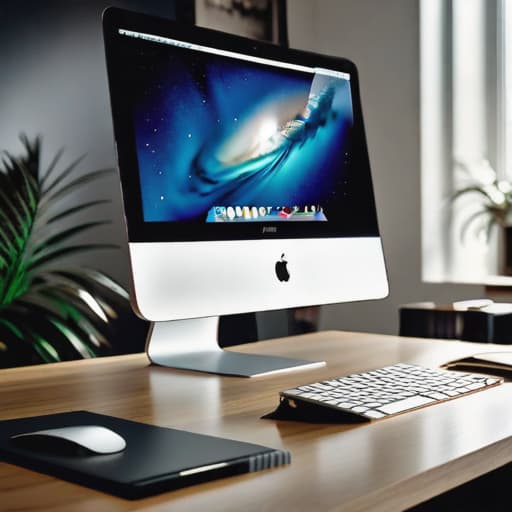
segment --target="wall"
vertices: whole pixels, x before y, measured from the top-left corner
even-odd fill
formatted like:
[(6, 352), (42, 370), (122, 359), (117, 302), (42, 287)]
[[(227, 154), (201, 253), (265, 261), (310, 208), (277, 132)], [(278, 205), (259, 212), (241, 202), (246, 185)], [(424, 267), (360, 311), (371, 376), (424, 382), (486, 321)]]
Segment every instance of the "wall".
[[(47, 165), (59, 148), (65, 147), (61, 168), (79, 156), (86, 153), (86, 158), (77, 169), (77, 173), (103, 168), (114, 168), (113, 135), (104, 56), (101, 21), (101, 13), (109, 4), (174, 18), (174, 0), (154, 0), (148, 3), (141, 0), (22, 0), (0, 3), (0, 150), (6, 150), (19, 155), (21, 148), (18, 137), (22, 131), (31, 137), (39, 134), (43, 136), (43, 165)], [(67, 201), (74, 201), (103, 198), (111, 199), (111, 205), (87, 211), (83, 217), (98, 219), (110, 219), (112, 223), (74, 240), (78, 243), (84, 240), (117, 244), (121, 249), (87, 253), (73, 259), (73, 263), (81, 263), (100, 268), (127, 285), (128, 281), (128, 257), (126, 249), (126, 238), (122, 216), (119, 179), (115, 175), (82, 190)]]
[(484, 290), (479, 286), (425, 284), (421, 282), (420, 156), (419, 23), (419, 9), (417, 0), (288, 0), (288, 27), (291, 46), (350, 58), (357, 64), (360, 73), (361, 93), (381, 231), (390, 280), (390, 297), (384, 301), (327, 306), (322, 309), (321, 327), (396, 334), (398, 327), (398, 306), (403, 303), (430, 300), (442, 302), (483, 296)]

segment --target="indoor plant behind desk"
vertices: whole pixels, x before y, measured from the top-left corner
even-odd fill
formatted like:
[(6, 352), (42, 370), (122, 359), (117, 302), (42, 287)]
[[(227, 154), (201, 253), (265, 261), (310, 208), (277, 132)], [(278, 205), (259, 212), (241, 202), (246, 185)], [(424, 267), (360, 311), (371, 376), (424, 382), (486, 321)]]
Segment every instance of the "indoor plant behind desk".
[(20, 158), (3, 151), (0, 167), (0, 367), (4, 367), (91, 357), (127, 351), (111, 342), (125, 322), (131, 323), (129, 331), (143, 340), (146, 325), (132, 315), (126, 290), (103, 272), (75, 265), (63, 266), (62, 260), (85, 251), (118, 248), (110, 244), (98, 243), (74, 243), (73, 239), (77, 234), (90, 233), (108, 222), (102, 219), (76, 223), (76, 214), (90, 211), (101, 204), (108, 203), (110, 199), (99, 199), (63, 207), (62, 199), (67, 198), (77, 190), (110, 174), (112, 169), (101, 169), (74, 177), (74, 172), (82, 158), (77, 159), (58, 173), (62, 151), (58, 152), (45, 170), (41, 169), (41, 138), (30, 139), (21, 135), (24, 153)]

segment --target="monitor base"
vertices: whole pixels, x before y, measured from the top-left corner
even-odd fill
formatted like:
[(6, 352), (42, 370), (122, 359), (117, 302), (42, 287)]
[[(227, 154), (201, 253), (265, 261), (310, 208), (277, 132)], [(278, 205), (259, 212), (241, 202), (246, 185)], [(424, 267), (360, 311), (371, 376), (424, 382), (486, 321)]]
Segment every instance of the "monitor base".
[(252, 377), (299, 369), (325, 367), (325, 361), (316, 362), (266, 355), (247, 354), (227, 351), (220, 348), (217, 341), (218, 317), (208, 317), (192, 319), (161, 322), (153, 322), (149, 331), (146, 343), (146, 353), (153, 364), (172, 368), (243, 377)]

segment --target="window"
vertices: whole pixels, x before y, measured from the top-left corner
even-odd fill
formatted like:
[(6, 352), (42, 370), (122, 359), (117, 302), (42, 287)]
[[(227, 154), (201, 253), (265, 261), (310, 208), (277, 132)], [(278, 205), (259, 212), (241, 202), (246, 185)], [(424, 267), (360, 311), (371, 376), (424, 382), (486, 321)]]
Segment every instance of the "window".
[(483, 196), (477, 193), (465, 194), (456, 200), (452, 199), (456, 191), (478, 180), (488, 182), (495, 178), (512, 180), (512, 6), (510, 0), (420, 0), (421, 92), (422, 231), (423, 279), (430, 282), (467, 282), (492, 284), (500, 281), (500, 230), (488, 223), (489, 217), (481, 214)]

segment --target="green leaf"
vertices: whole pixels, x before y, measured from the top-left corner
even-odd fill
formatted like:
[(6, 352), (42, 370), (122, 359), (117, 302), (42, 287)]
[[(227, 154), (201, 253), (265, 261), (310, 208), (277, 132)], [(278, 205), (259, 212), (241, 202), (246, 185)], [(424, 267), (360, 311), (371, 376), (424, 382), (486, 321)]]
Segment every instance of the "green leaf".
[[(13, 323), (8, 320), (4, 319), (0, 317), (0, 324), (3, 325), (19, 339), (23, 339), (23, 335), (21, 330)], [(0, 312), (1, 314), (1, 309)]]
[(64, 148), (60, 148), (55, 155), (44, 174), (40, 177), (40, 185), (42, 189), (47, 180), (61, 158), (64, 151)]
[[(21, 332), (21, 337), (17, 337), (8, 340), (11, 345), (18, 343), (29, 347), (45, 362), (52, 362), (56, 360), (52, 356), (48, 355), (48, 351), (41, 347), (41, 340), (52, 340), (51, 346), (58, 352), (58, 347), (61, 346), (64, 339), (60, 333), (49, 321), (47, 315), (42, 312), (39, 308), (32, 308), (28, 309), (25, 305), (18, 303), (14, 303), (1, 310), (3, 320), (6, 320), (16, 327), (17, 330)], [(27, 322), (27, 315), (30, 315), (30, 323)]]
[(461, 232), (460, 237), (462, 242), (463, 242), (466, 236), (467, 232), (469, 228), (477, 219), (483, 215), (488, 215), (488, 214), (487, 210), (479, 210), (471, 215), (462, 223), (461, 228)]
[[(54, 285), (46, 289), (39, 289), (36, 293), (32, 292), (31, 294), (34, 298), (34, 303), (39, 306), (54, 312), (55, 316), (68, 324), (75, 323), (86, 336), (87, 341), (98, 347), (109, 347), (110, 345), (106, 338), (94, 324), (91, 317), (91, 310), (87, 307), (83, 307), (88, 304), (80, 299), (81, 304), (74, 305), (77, 298), (76, 294), (72, 294), (73, 290), (68, 287), (60, 289)], [(26, 300), (27, 294), (23, 299)], [(100, 325), (104, 324), (103, 320)], [(99, 300), (96, 296), (95, 300)]]
[(93, 269), (85, 268), (73, 269), (59, 272), (63, 275), (71, 279), (77, 280), (78, 278), (82, 284), (89, 279), (108, 289), (119, 296), (126, 300), (129, 300), (129, 293), (118, 283), (107, 275)]
[(30, 273), (44, 265), (52, 262), (62, 257), (93, 250), (118, 249), (118, 246), (111, 244), (84, 244), (80, 245), (77, 245), (60, 248), (46, 253), (35, 258), (28, 264), (27, 269)]
[(1, 225), (0, 226), (0, 250), (2, 250), (6, 255), (11, 256), (14, 254), (12, 253), (16, 254), (16, 250), (14, 249), (13, 248), (11, 239), (8, 237)]
[(18, 302), (18, 304), (25, 306), (29, 309), (35, 306), (46, 313), (55, 316), (59, 318), (65, 319), (65, 315), (64, 308), (59, 306), (61, 305), (58, 302), (52, 298), (40, 293), (29, 292), (24, 295)]
[(92, 313), (102, 321), (108, 323), (108, 318), (105, 312), (101, 306), (95, 298), (88, 291), (81, 287), (71, 286), (68, 281), (68, 285), (64, 284), (61, 288), (61, 292), (71, 296), (71, 298), (87, 306), (89, 311)]
[(74, 289), (68, 286), (62, 285), (57, 285), (39, 290), (39, 293), (55, 304), (61, 310), (61, 316), (71, 319), (78, 325), (82, 319), (87, 319), (87, 321), (101, 329), (105, 327), (107, 323), (104, 318), (99, 316), (89, 307), (87, 302), (82, 300)]
[(490, 217), (487, 223), (486, 230), (486, 240), (489, 241), (493, 227), (495, 226), (494, 218), (492, 217)]
[(493, 204), (494, 204), (494, 202), (491, 196), (483, 189), (478, 185), (472, 185), (474, 186), (469, 186), (459, 190), (454, 193), (451, 200), (455, 200), (468, 193), (476, 193), (482, 195), (489, 201)]
[(72, 162), (68, 167), (63, 170), (60, 174), (48, 187), (43, 190), (43, 197), (48, 194), (57, 187), (61, 183), (64, 181), (67, 176), (69, 176), (78, 165), (85, 157), (87, 155), (82, 155)]
[[(128, 306), (128, 294), (122, 287), (99, 272), (96, 271), (96, 276), (99, 280), (91, 279), (86, 273), (78, 274), (77, 271), (49, 271), (42, 274), (44, 282), (32, 288), (45, 290), (46, 282), (61, 297), (67, 296), (67, 302), (72, 301), (87, 305), (88, 317), (92, 319), (91, 312), (103, 322), (108, 323), (109, 319), (114, 319), (118, 318), (118, 312), (116, 308), (122, 308)], [(97, 293), (96, 287), (115, 294), (115, 302), (113, 302), (114, 297), (109, 297), (107, 302), (104, 293)], [(105, 277), (105, 283), (101, 282), (100, 276)]]
[(41, 144), (42, 140), (41, 136), (36, 136), (31, 142), (26, 134), (22, 133), (20, 135), (20, 139), (26, 151), (27, 156), (24, 160), (28, 165), (29, 170), (35, 179), (38, 179), (41, 149)]
[(9, 218), (7, 218), (2, 210), (0, 210), (0, 220), (3, 224), (11, 233), (12, 237), (9, 238), (9, 246), (15, 248), (15, 253), (24, 246), (24, 242), (23, 238), (20, 233), (16, 230), (16, 228)]
[(52, 319), (50, 320), (62, 333), (71, 343), (76, 350), (85, 358), (95, 357), (94, 351), (87, 346), (69, 327), (65, 325), (61, 322), (57, 320)]
[(0, 302), (2, 304), (9, 304), (18, 297), (22, 295), (28, 288), (29, 284), (29, 280), (26, 272), (24, 266), (17, 266), (11, 274), (8, 281), (6, 281), (7, 285), (3, 291), (3, 296)]
[(39, 190), (40, 190), (38, 183), (35, 181), (34, 177), (27, 173), (23, 173), (23, 177), (25, 182), (25, 189), (27, 193), (28, 199), (28, 204), (31, 214), (34, 215), (37, 209), (38, 203)]
[(49, 359), (47, 359), (47, 362), (57, 362), (61, 361), (58, 353), (55, 349), (51, 344), (51, 343), (36, 334), (34, 334), (35, 339), (37, 343), (36, 348), (40, 347), (41, 351), (38, 350), (41, 356), (46, 359), (45, 355), (49, 355)]
[[(21, 233), (16, 229), (16, 225), (8, 218), (6, 212), (2, 211), (3, 216), (6, 221), (8, 220), (13, 227), (14, 231), (17, 235), (22, 236), (26, 235), (27, 231), (25, 223), (25, 219), (23, 218), (18, 210), (14, 204), (4, 191), (0, 189), (0, 197), (4, 200), (4, 204), (8, 207), (17, 224), (21, 229)], [(15, 190), (15, 192), (19, 197), (19, 195)]]
[(49, 194), (50, 190), (43, 191), (42, 202), (52, 202), (62, 197), (68, 195), (72, 191), (84, 185), (96, 180), (109, 174), (113, 173), (113, 169), (102, 169), (84, 175), (74, 180), (70, 183), (57, 190), (53, 194)]
[(67, 229), (49, 237), (42, 242), (35, 246), (33, 250), (33, 255), (37, 255), (42, 251), (57, 244), (59, 244), (76, 235), (91, 228), (103, 225), (110, 224), (110, 221), (95, 221), (81, 224)]
[(109, 200), (95, 200), (97, 201), (92, 201), (70, 208), (59, 213), (54, 215), (48, 219), (46, 223), (49, 224), (55, 222), (85, 209), (102, 204), (106, 204), (112, 202)]
[[(8, 311), (12, 315), (12, 319), (17, 319), (18, 323), (23, 318), (30, 314), (31, 321), (30, 326), (27, 330), (22, 324), (19, 328), (25, 331), (25, 336), (33, 342), (36, 337), (43, 338), (47, 340), (51, 340), (51, 344), (61, 355), (72, 352), (78, 354), (82, 357), (84, 351), (82, 345), (89, 343), (89, 337), (87, 333), (80, 333), (80, 330), (69, 321), (63, 313), (56, 315), (45, 306), (41, 307), (37, 304), (23, 301), (18, 301), (9, 306)], [(79, 340), (79, 350), (75, 345), (77, 340)], [(61, 329), (63, 325), (66, 329)]]

